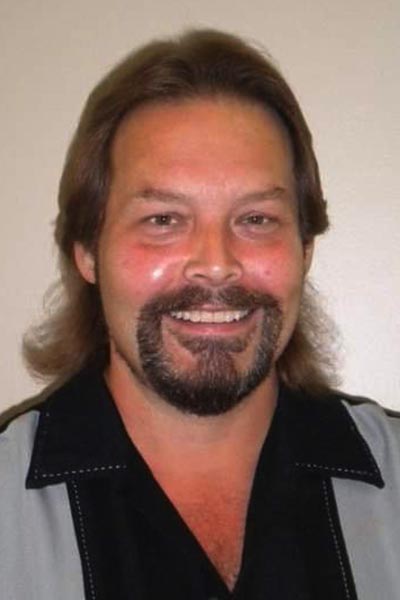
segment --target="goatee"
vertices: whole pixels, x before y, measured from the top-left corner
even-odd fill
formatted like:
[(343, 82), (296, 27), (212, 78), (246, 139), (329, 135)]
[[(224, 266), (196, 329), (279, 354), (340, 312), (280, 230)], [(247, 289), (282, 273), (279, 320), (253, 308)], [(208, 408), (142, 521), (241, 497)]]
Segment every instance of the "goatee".
[[(146, 383), (163, 399), (181, 411), (201, 416), (208, 416), (222, 414), (230, 410), (261, 384), (270, 374), (282, 325), (282, 313), (277, 300), (269, 295), (249, 291), (239, 286), (232, 286), (216, 292), (195, 286), (190, 286), (176, 293), (160, 296), (143, 307), (138, 322), (137, 336), (140, 360)], [(253, 359), (247, 369), (240, 372), (235, 363), (234, 356), (244, 351), (252, 341), (252, 335), (222, 338), (215, 336), (192, 336), (176, 335), (179, 344), (187, 349), (195, 359), (195, 367), (186, 373), (169, 353), (163, 342), (162, 319), (173, 312), (194, 310), (203, 305), (221, 307), (225, 310), (248, 311), (250, 315), (259, 308), (262, 312), (262, 321), (253, 353)]]

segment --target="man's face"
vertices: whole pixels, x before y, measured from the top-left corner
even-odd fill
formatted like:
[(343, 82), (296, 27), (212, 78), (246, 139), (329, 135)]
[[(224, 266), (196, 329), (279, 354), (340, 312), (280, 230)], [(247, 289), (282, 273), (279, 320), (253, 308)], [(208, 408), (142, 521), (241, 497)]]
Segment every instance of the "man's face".
[(95, 268), (93, 257), (78, 245), (76, 253), (78, 266), (85, 278), (99, 285), (110, 341), (110, 372), (124, 376), (128, 370), (132, 385), (147, 389), (183, 410), (204, 415), (225, 412), (275, 375), (274, 364), (290, 338), (297, 318), (304, 276), (311, 258), (311, 248), (303, 246), (299, 234), (291, 149), (288, 137), (276, 117), (256, 105), (230, 98), (217, 98), (150, 105), (134, 112), (119, 128), (112, 147), (112, 178), (104, 225), (100, 236)]

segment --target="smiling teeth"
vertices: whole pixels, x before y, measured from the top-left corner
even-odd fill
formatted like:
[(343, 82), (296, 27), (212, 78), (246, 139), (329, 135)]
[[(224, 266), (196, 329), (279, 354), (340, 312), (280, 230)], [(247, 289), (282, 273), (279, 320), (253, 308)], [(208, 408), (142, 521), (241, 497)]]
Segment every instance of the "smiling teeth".
[(240, 320), (249, 314), (249, 310), (221, 311), (209, 312), (211, 311), (201, 311), (197, 310), (195, 311), (173, 311), (170, 313), (172, 317), (179, 320), (188, 321), (195, 323), (229, 323)]

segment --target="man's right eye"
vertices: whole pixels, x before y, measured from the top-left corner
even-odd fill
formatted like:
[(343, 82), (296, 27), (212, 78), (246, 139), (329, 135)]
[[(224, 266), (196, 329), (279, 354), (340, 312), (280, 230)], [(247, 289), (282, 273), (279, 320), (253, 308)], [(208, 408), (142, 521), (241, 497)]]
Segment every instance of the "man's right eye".
[(189, 217), (181, 212), (172, 211), (168, 212), (155, 212), (142, 215), (136, 223), (139, 230), (144, 236), (155, 239), (159, 238), (163, 240), (181, 234), (187, 230), (189, 223)]

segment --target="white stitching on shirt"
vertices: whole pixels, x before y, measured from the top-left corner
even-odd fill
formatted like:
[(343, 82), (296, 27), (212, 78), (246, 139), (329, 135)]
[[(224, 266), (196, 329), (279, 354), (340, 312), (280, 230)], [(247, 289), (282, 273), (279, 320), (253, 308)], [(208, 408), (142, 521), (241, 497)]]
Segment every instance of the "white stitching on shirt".
[(50, 473), (41, 473), (36, 469), (34, 473), (34, 478), (46, 478), (59, 477), (65, 475), (75, 475), (88, 473), (93, 472), (101, 472), (113, 470), (117, 470), (126, 469), (128, 465), (111, 465), (94, 467), (90, 468), (86, 468), (74, 470), (69, 470), (60, 472)]
[(90, 591), (90, 596), (92, 600), (96, 600), (96, 595), (93, 577), (93, 573), (91, 568), (90, 561), (86, 538), (84, 527), (83, 516), (79, 499), (78, 489), (76, 484), (73, 480), (72, 484), (72, 488), (74, 493), (78, 514), (79, 520), (79, 532), (82, 544), (83, 553), (86, 565), (87, 565), (88, 579)]
[(347, 473), (352, 473), (362, 475), (368, 475), (372, 476), (371, 472), (367, 470), (358, 470), (340, 467), (333, 467), (311, 463), (296, 462), (295, 465), (301, 467), (311, 468), (315, 468), (327, 470), (332, 472), (333, 471)]
[(329, 504), (329, 500), (326, 481), (323, 481), (324, 499), (328, 515), (328, 518), (330, 527), (334, 542), (336, 553), (338, 557), (341, 572), (345, 590), (346, 598), (350, 600), (351, 597), (346, 574), (342, 557), (338, 540), (334, 526), (333, 520)]

